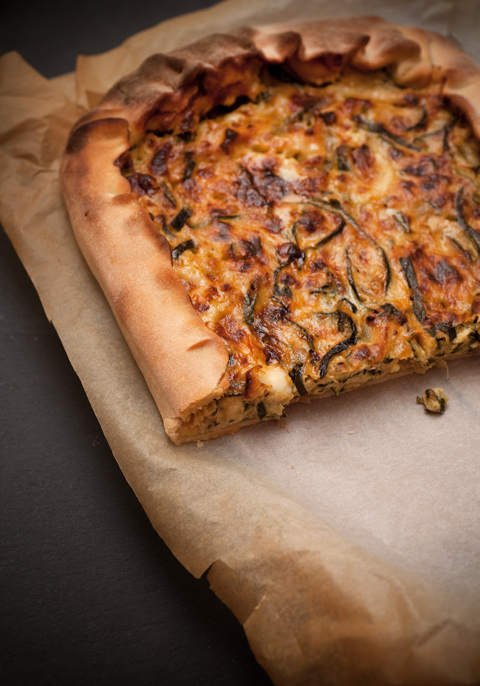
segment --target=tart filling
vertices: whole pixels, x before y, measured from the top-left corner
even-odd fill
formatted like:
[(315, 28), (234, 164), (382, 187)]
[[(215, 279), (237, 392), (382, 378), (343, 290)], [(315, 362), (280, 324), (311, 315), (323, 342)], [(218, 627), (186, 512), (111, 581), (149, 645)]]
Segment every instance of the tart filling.
[(387, 375), (409, 371), (423, 372), (445, 356), (466, 354), (480, 348), (480, 146), (465, 118), (442, 97), (440, 81), (423, 88), (401, 88), (383, 70), (366, 73), (349, 67), (332, 83), (316, 86), (298, 82), (280, 67), (253, 60), (248, 64), (248, 76), (231, 85), (222, 105), (215, 104), (200, 90), (170, 117), (157, 113), (150, 119), (145, 136), (118, 161), (140, 205), (148, 211), (155, 226), (171, 247), (173, 266), (200, 317), (224, 342), (229, 355), (227, 371), (230, 385), (224, 396), (210, 402), (185, 419), (180, 431), (184, 441), (219, 434), (248, 423), (281, 416), (286, 405), (303, 397), (339, 393)]

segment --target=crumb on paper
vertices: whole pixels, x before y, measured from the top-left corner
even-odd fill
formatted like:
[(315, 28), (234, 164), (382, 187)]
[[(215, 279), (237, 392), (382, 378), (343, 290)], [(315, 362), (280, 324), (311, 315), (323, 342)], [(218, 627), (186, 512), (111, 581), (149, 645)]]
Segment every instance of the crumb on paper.
[(446, 396), (443, 388), (439, 387), (431, 389), (427, 389), (421, 397), (417, 395), (417, 403), (424, 405), (426, 411), (431, 412), (429, 413), (443, 414), (445, 410), (448, 397)]
[(199, 440), (199, 441), (196, 442), (197, 448), (200, 448), (204, 446), (204, 442)]
[(294, 469), (295, 469), (295, 466), (292, 466), (289, 468)]
[(286, 431), (290, 433), (290, 432), (287, 426), (284, 418), (277, 418), (273, 420), (275, 424)]

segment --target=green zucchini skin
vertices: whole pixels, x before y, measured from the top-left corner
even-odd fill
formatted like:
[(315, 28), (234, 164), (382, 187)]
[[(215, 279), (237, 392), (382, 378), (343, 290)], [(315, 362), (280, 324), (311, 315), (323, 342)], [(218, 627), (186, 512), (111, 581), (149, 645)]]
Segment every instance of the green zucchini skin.
[(256, 289), (252, 283), (253, 290), (250, 290), (246, 293), (244, 302), (243, 315), (244, 320), (247, 325), (252, 326), (254, 323), (254, 313), (258, 295)]
[(290, 370), (289, 374), (292, 379), (299, 394), (301, 397), (308, 395), (308, 391), (305, 386), (303, 379), (302, 365), (294, 365), (292, 369)]
[(471, 226), (467, 223), (463, 209), (462, 205), (464, 189), (463, 186), (458, 192), (455, 199), (455, 207), (457, 215), (457, 220), (461, 227), (470, 239), (472, 240), (476, 247), (479, 255), (480, 255), (480, 232), (476, 230)]
[(172, 251), (172, 259), (175, 260), (183, 253), (188, 250), (195, 250), (195, 242), (191, 239), (189, 239), (177, 245)]
[(410, 258), (402, 257), (400, 261), (406, 280), (411, 291), (412, 305), (413, 311), (417, 319), (421, 323), (423, 323), (427, 315), (418, 283), (414, 267)]
[(361, 115), (357, 115), (352, 118), (360, 127), (364, 128), (368, 131), (379, 135), (399, 146), (416, 152), (421, 152), (421, 148), (413, 144), (408, 142), (404, 139), (391, 133), (384, 125), (374, 121), (372, 121)]
[(358, 338), (357, 335), (357, 328), (352, 318), (342, 313), (349, 323), (351, 329), (351, 333), (349, 337), (343, 341), (342, 341), (331, 348), (327, 352), (323, 357), (320, 363), (319, 370), (319, 375), (322, 380), (327, 374), (328, 370), (328, 366), (332, 357), (341, 353), (357, 343)]
[(192, 215), (192, 211), (187, 207), (183, 207), (178, 214), (174, 217), (170, 223), (170, 227), (173, 228), (178, 233), (184, 226), (187, 221)]

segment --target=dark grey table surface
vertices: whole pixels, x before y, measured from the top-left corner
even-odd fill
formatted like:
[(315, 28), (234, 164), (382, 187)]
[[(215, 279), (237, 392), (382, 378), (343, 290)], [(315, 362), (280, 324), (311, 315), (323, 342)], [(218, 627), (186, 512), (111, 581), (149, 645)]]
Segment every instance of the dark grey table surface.
[[(211, 593), (206, 579), (196, 580), (182, 567), (159, 538), (119, 470), (78, 379), (51, 324), (47, 321), (35, 290), (1, 227), (0, 232), (0, 683), (10, 686), (18, 684), (176, 685), (264, 685), (272, 683), (254, 660), (242, 629), (228, 609)], [(50, 77), (73, 70), (77, 53), (94, 54), (114, 47), (130, 35), (167, 18), (214, 4), (210, 1), (142, 2), (87, 0), (81, 3), (45, 2), (11, 2), (0, 11), (0, 53), (15, 49), (44, 76)]]

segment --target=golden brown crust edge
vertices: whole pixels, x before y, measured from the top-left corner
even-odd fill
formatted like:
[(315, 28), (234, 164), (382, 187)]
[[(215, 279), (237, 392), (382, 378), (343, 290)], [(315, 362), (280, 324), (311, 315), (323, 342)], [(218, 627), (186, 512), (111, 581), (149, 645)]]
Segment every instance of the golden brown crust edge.
[(228, 72), (228, 65), (256, 56), (271, 62), (287, 62), (302, 79), (320, 84), (335, 78), (347, 62), (358, 69), (370, 70), (386, 68), (399, 85), (425, 85), (433, 79), (444, 81), (444, 93), (466, 113), (476, 134), (480, 138), (480, 67), (452, 42), (438, 34), (420, 29), (394, 26), (376, 16), (350, 19), (318, 21), (306, 24), (245, 27), (229, 35), (219, 34), (167, 55), (153, 55), (135, 73), (120, 80), (102, 100), (96, 110), (80, 120), (73, 128), (61, 167), (61, 178), (65, 200), (75, 235), (87, 262), (102, 288), (164, 420), (166, 432), (175, 443), (182, 443), (181, 424), (193, 410), (224, 394), (229, 385), (226, 370), (228, 355), (222, 340), (205, 325), (193, 307), (181, 282), (173, 270), (169, 248), (165, 240), (156, 230), (147, 213), (140, 207), (115, 161), (139, 139), (149, 118), (162, 102), (178, 102), (189, 97), (199, 74)]
[[(171, 267), (171, 254), (165, 239), (155, 230), (148, 214), (133, 201), (128, 183), (111, 163), (129, 146), (126, 120), (110, 118), (98, 120), (85, 125), (72, 136), (69, 149), (62, 164), (62, 179), (68, 210), (78, 243), (93, 273), (101, 285), (131, 350), (148, 384), (169, 432), (175, 432), (179, 415), (205, 399), (223, 394), (228, 382), (224, 372), (228, 358), (223, 342), (206, 327), (193, 309), (183, 286)], [(196, 369), (195, 383), (191, 380)]]

